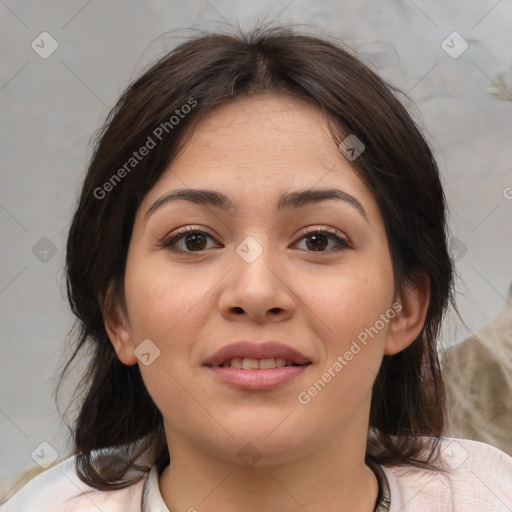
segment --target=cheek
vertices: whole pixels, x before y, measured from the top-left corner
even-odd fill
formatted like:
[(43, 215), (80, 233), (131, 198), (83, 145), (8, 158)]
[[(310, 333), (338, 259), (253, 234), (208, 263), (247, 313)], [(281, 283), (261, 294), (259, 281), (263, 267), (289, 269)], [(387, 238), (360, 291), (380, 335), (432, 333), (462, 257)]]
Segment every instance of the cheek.
[[(379, 319), (387, 310), (389, 302), (373, 295), (374, 287), (359, 287), (351, 294), (344, 293), (332, 298), (337, 300), (337, 305), (332, 305), (322, 320), (325, 324), (329, 323), (330, 329), (321, 342), (326, 352), (317, 368), (311, 374), (297, 396), (297, 400), (304, 409), (304, 428), (315, 428), (315, 418), (323, 417), (325, 421), (323, 427), (327, 431), (336, 431), (339, 427), (340, 422), (366, 421), (371, 398), (372, 387), (380, 367), (384, 351), (386, 335), (390, 324)], [(321, 328), (323, 334), (327, 329)]]
[(205, 308), (212, 308), (208, 293), (219, 279), (214, 276), (206, 277), (205, 273), (175, 270), (169, 267), (168, 263), (156, 262), (146, 258), (144, 262), (129, 261), (127, 265), (125, 288), (128, 312), (129, 312), (132, 344), (135, 348), (142, 340), (149, 339), (154, 343), (160, 352), (150, 365), (138, 364), (146, 387), (154, 402), (161, 411), (181, 411), (186, 410), (200, 417), (204, 412), (191, 398), (190, 392), (193, 396), (200, 395), (196, 390), (196, 383), (190, 378), (191, 349), (198, 337), (201, 326), (205, 318)]
[(332, 341), (328, 344), (342, 349), (345, 344), (367, 328), (371, 326), (391, 307), (394, 289), (391, 263), (373, 258), (360, 258), (357, 262), (335, 270), (313, 281), (305, 279), (301, 282), (301, 294), (316, 314), (317, 318), (324, 323), (326, 337)]
[[(392, 307), (394, 289), (391, 262), (383, 254), (381, 258), (361, 258), (357, 264), (351, 265), (317, 281), (315, 287), (309, 286), (309, 300), (308, 305), (314, 313), (311, 317), (312, 329), (321, 340), (321, 345), (325, 351), (320, 366), (311, 378), (309, 383), (312, 387), (304, 390), (317, 405), (332, 403), (345, 403), (344, 410), (354, 410), (369, 394), (383, 357), (386, 336), (395, 313)], [(300, 286), (306, 287), (306, 280)]]
[(135, 338), (140, 337), (154, 339), (157, 344), (167, 344), (178, 335), (187, 340), (187, 331), (196, 323), (194, 320), (204, 307), (204, 303), (208, 300), (208, 291), (212, 289), (218, 280), (211, 273), (197, 272), (192, 272), (188, 269), (175, 269), (169, 268), (169, 263), (151, 262), (148, 258), (144, 263), (127, 265), (127, 277), (125, 284), (128, 310), (133, 333)]

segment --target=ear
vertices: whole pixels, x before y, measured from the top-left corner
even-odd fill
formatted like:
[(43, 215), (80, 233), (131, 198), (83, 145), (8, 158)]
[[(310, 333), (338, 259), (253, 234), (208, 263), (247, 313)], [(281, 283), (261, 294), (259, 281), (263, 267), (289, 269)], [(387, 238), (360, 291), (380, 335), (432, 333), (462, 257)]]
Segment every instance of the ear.
[(424, 273), (414, 280), (414, 284), (408, 282), (404, 286), (397, 301), (401, 306), (400, 310), (396, 309), (397, 312), (391, 323), (386, 342), (384, 353), (387, 355), (393, 355), (408, 347), (418, 336), (423, 328), (429, 304), (430, 294), (430, 281), (427, 275)]
[(111, 283), (108, 289), (105, 301), (103, 301), (104, 307), (104, 323), (106, 331), (120, 361), (128, 367), (137, 363), (137, 359), (133, 351), (133, 346), (131, 340), (131, 333), (126, 313), (121, 306), (113, 300), (113, 287)]

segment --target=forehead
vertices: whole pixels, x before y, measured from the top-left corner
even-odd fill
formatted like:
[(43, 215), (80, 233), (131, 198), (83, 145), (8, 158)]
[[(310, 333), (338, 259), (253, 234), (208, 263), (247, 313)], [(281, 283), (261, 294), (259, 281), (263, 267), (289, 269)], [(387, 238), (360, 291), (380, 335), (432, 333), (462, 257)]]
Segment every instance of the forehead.
[[(303, 100), (274, 94), (244, 97), (218, 107), (201, 120), (195, 129), (184, 152), (181, 156), (190, 158), (190, 153), (210, 151), (222, 158), (240, 158), (240, 152), (249, 152), (260, 159), (275, 160), (279, 161), (285, 157), (289, 159), (308, 152), (312, 159), (325, 156), (326, 145), (336, 147), (320, 109)], [(281, 154), (283, 158), (276, 158)]]
[(306, 101), (286, 96), (269, 94), (241, 98), (216, 108), (197, 123), (192, 132), (188, 134), (186, 145), (146, 197), (143, 204), (147, 205), (172, 188), (205, 188), (221, 190), (235, 200), (241, 193), (240, 202), (250, 197), (254, 205), (263, 201), (269, 205), (280, 193), (297, 189), (338, 187), (350, 194), (359, 196), (361, 202), (372, 202), (371, 194), (355, 172), (350, 163), (339, 150), (330, 132), (322, 110)]

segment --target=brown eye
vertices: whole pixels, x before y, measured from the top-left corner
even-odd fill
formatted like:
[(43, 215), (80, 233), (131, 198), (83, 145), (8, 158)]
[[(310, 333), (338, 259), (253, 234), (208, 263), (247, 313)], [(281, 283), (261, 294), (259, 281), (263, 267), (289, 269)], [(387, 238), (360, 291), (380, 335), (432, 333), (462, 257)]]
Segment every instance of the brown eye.
[(174, 236), (165, 241), (161, 246), (179, 252), (187, 253), (194, 252), (201, 252), (211, 247), (207, 247), (208, 239), (214, 239), (208, 233), (196, 229), (192, 227), (188, 227), (181, 230)]
[[(299, 239), (305, 241), (306, 251), (325, 252), (342, 249), (350, 247), (347, 241), (332, 232), (323, 230), (314, 230), (309, 232)], [(334, 247), (330, 248), (328, 247), (330, 242), (334, 242)]]
[(315, 234), (304, 237), (309, 241), (305, 242), (308, 248), (316, 251), (321, 250), (325, 250), (329, 242), (329, 240), (327, 236), (323, 234)]
[(184, 243), (186, 248), (192, 251), (201, 250), (205, 248), (207, 241), (205, 235), (201, 233), (195, 234), (188, 234), (183, 236)]

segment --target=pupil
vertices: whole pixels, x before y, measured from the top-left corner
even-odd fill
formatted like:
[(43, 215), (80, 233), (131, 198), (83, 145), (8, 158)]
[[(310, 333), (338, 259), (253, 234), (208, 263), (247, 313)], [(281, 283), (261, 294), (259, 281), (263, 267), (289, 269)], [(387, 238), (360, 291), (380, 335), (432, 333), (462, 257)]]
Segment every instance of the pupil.
[[(200, 234), (191, 234), (193, 235), (188, 235), (185, 240), (185, 244), (187, 248), (187, 249), (191, 250), (198, 249), (204, 249), (205, 242), (205, 238), (204, 235)], [(192, 240), (193, 240), (192, 244), (188, 243)]]
[(312, 235), (309, 237), (309, 241), (313, 241), (313, 244), (314, 250), (323, 249), (325, 248), (326, 244), (326, 237), (323, 235)]

